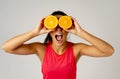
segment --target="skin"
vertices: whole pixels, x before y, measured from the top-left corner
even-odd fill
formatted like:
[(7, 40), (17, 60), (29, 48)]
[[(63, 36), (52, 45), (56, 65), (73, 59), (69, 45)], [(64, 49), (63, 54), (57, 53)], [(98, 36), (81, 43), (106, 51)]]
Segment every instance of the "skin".
[[(44, 17), (42, 20), (41, 19), (37, 26), (33, 29), (25, 33), (14, 37), (8, 40), (4, 43), (2, 47), (3, 49), (4, 50), (9, 53), (23, 55), (36, 54), (39, 58), (41, 60), (41, 64), (42, 63), (45, 53), (46, 48), (46, 44), (41, 43), (39, 42), (35, 42), (27, 44), (25, 44), (25, 42), (35, 37), (43, 34), (50, 33), (51, 36), (53, 41), (52, 42), (52, 47), (55, 52), (59, 55), (64, 54), (62, 53), (66, 50), (67, 46), (67, 41), (66, 41), (68, 33), (70, 33), (74, 34), (79, 37), (85, 40), (91, 44), (92, 45), (88, 45), (83, 43), (73, 43), (73, 47), (74, 55), (76, 59), (76, 63), (78, 61), (80, 57), (84, 55), (87, 56), (98, 57), (102, 57), (111, 56), (113, 54), (114, 50), (114, 48), (109, 44), (103, 40), (95, 36), (94, 36), (83, 29), (81, 27), (75, 18), (71, 17), (73, 21), (74, 24), (73, 25), (74, 28), (68, 29), (64, 29), (64, 30), (59, 27), (59, 25), (56, 29), (50, 30), (46, 29), (43, 24)], [(62, 34), (63, 36), (61, 40), (61, 41), (57, 42), (55, 36), (57, 34)], [(56, 15), (57, 19), (58, 18), (62, 15)]]

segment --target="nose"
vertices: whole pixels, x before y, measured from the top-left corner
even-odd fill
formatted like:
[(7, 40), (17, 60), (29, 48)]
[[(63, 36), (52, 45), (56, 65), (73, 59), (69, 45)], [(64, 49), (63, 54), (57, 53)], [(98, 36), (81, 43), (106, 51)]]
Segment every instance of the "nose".
[(63, 30), (59, 25), (56, 27), (56, 31), (62, 31)]

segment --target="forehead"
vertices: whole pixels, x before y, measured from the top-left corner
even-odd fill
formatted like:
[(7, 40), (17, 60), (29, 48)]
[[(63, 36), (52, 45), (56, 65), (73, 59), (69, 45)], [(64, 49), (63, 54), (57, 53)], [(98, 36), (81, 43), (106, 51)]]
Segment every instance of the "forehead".
[(58, 18), (59, 18), (64, 15), (53, 15), (56, 16)]

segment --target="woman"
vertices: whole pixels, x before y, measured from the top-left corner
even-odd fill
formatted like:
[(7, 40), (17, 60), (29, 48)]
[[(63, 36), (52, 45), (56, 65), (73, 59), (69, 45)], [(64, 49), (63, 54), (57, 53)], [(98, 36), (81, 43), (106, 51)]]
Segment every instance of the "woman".
[[(71, 17), (73, 21), (73, 24), (71, 29), (64, 30), (58, 26), (54, 29), (50, 30), (44, 27), (43, 21), (44, 23), (44, 18), (38, 23), (37, 27), (25, 33), (12, 38), (4, 43), (2, 47), (5, 51), (14, 54), (27, 55), (32, 54), (36, 54), (39, 58), (41, 60), (42, 66), (43, 79), (76, 79), (76, 65), (80, 57), (84, 55), (95, 57), (101, 57), (110, 56), (113, 54), (114, 50), (112, 46), (106, 42), (97, 37), (96, 37), (82, 29), (75, 18)], [(92, 45), (88, 45), (83, 43), (74, 43), (67, 41), (67, 37), (68, 33), (70, 33), (74, 34), (79, 37), (89, 42)], [(25, 42), (35, 37), (46, 33), (48, 34), (45, 40), (45, 43), (35, 42), (27, 44), (25, 44)], [(57, 17), (59, 19), (61, 16), (68, 15), (61, 11), (56, 11), (51, 14)]]

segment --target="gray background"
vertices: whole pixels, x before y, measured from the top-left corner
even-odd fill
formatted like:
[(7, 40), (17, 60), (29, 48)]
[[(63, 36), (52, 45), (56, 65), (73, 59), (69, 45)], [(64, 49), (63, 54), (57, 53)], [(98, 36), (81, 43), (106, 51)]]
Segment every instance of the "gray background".
[[(97, 58), (90, 57), (84, 56), (80, 59), (77, 65), (77, 79), (120, 79), (120, 47), (120, 35), (118, 35), (120, 32), (120, 0), (0, 0), (0, 46), (8, 39), (19, 34), (26, 32), (35, 27), (41, 18), (47, 15), (56, 10), (61, 10), (65, 12), (69, 15), (75, 17), (83, 28), (92, 34), (101, 38), (110, 43), (115, 49), (115, 51), (113, 55), (109, 57)], [(0, 79), (42, 79), (41, 66), (41, 64), (39, 60), (36, 55), (26, 55), (28, 56), (18, 55), (9, 54), (5, 53), (1, 48), (0, 51)], [(82, 42), (87, 43), (87, 42), (80, 38), (71, 34), (68, 39), (73, 42)], [(45, 35), (41, 35), (41, 36), (36, 37), (29, 41), (28, 42), (38, 41), (43, 42)]]

